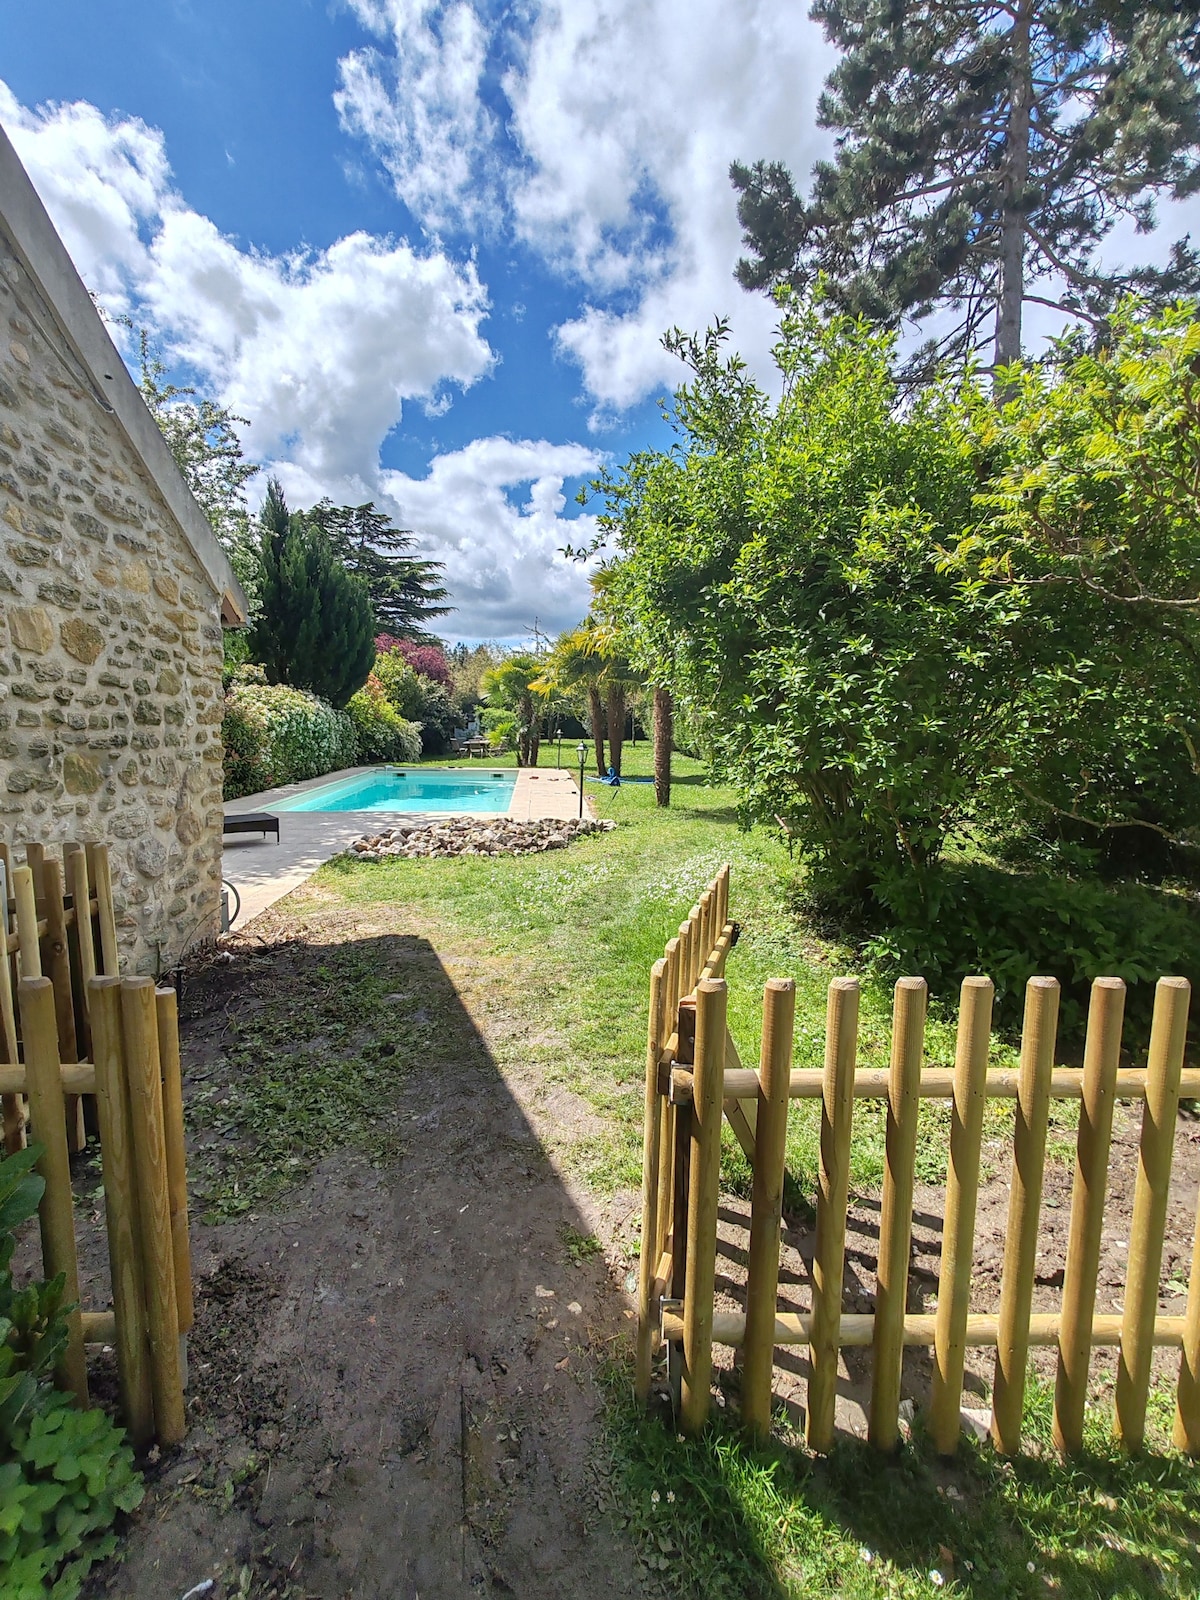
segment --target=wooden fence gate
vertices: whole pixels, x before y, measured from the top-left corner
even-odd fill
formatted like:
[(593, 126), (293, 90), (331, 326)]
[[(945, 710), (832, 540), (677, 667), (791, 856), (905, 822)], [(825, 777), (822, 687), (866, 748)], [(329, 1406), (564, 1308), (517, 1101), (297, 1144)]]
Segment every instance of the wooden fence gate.
[[(1093, 984), (1082, 1070), (1054, 1066), (1059, 994), (1057, 980), (1034, 977), (1027, 988), (1019, 1070), (988, 1070), (993, 986), (985, 976), (963, 980), (954, 1070), (923, 1067), (927, 989), (923, 978), (903, 978), (895, 986), (890, 1068), (857, 1068), (858, 983), (846, 977), (829, 984), (824, 1070), (791, 1069), (795, 987), (789, 979), (766, 984), (760, 1068), (743, 1068), (726, 1024), (725, 960), (737, 934), (728, 917), (729, 867), (719, 874), (652, 969), (646, 1076), (642, 1242), (636, 1382), (641, 1399), (649, 1395), (653, 1354), (663, 1340), (681, 1355), (681, 1416), (685, 1432), (699, 1432), (709, 1413), (713, 1342), (742, 1349), (742, 1421), (755, 1434), (769, 1429), (774, 1347), (808, 1345), (807, 1442), (818, 1451), (832, 1445), (839, 1349), (854, 1346), (873, 1350), (868, 1438), (882, 1451), (897, 1444), (903, 1347), (931, 1346), (935, 1363), (928, 1425), (938, 1452), (952, 1454), (959, 1438), (965, 1351), (970, 1346), (996, 1349), (990, 1437), (1001, 1454), (1019, 1451), (1029, 1347), (1058, 1347), (1052, 1438), (1063, 1454), (1081, 1449), (1090, 1350), (1117, 1346), (1116, 1430), (1130, 1453), (1142, 1447), (1154, 1346), (1181, 1349), (1173, 1442), (1188, 1453), (1200, 1455), (1200, 1214), (1184, 1316), (1158, 1314), (1159, 1283), (1177, 1111), (1181, 1097), (1200, 1097), (1200, 1070), (1183, 1068), (1190, 991), (1186, 979), (1167, 977), (1158, 982), (1147, 1067), (1120, 1068), (1125, 986), (1118, 978), (1099, 978)], [(821, 1100), (820, 1155), (811, 1314), (779, 1314), (777, 1303), (786, 1127), (790, 1099)], [(862, 1097), (887, 1101), (886, 1148), (874, 1313), (841, 1311), (853, 1109)], [(910, 1315), (907, 1305), (919, 1101), (927, 1097), (952, 1101), (939, 1294), (935, 1315)], [(1009, 1216), (998, 1314), (972, 1314), (969, 1303), (983, 1116), (988, 1097), (1016, 1100)], [(1056, 1098), (1081, 1101), (1062, 1307), (1051, 1315), (1032, 1312), (1049, 1103)], [(1095, 1305), (1113, 1112), (1117, 1099), (1144, 1103), (1123, 1312), (1097, 1316)], [(722, 1118), (728, 1119), (754, 1167), (745, 1313), (717, 1312), (714, 1302)]]
[[(178, 1443), (185, 1431), (183, 1395), (187, 1336), (193, 1318), (177, 1001), (174, 989), (158, 989), (149, 977), (120, 978), (107, 848), (64, 845), (62, 861), (30, 844), (24, 866), (13, 866), (8, 848), (0, 846), (0, 927), (6, 946), (0, 969), (0, 1092), (3, 1098), (5, 1146), (11, 1154), (29, 1138), (42, 1148), (36, 1167), (46, 1183), (38, 1214), (44, 1275), (65, 1274), (67, 1302), (76, 1304), (68, 1320), (68, 1343), (57, 1378), (84, 1407), (89, 1403), (85, 1345), (104, 1343), (115, 1347), (122, 1413), (134, 1443)], [(83, 1096), (94, 1095), (100, 1140), (113, 1310), (88, 1312), (79, 1307), (79, 1278), (69, 1154), (85, 1144)]]

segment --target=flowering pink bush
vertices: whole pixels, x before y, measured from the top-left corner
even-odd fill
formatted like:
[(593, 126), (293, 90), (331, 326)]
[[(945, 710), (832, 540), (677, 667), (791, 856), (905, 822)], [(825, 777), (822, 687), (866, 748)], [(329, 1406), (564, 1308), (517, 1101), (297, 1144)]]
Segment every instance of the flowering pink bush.
[(449, 665), (443, 651), (438, 646), (422, 645), (382, 632), (375, 640), (377, 652), (381, 654), (397, 652), (418, 675), (449, 687), (452, 681)]

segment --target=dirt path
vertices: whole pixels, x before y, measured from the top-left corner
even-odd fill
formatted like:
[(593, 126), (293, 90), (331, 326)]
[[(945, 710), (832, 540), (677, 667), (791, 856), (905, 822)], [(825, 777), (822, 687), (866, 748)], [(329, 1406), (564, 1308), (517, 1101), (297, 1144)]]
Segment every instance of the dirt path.
[[(347, 1150), (330, 1157), (275, 1211), (193, 1232), (199, 1311), (190, 1349), (189, 1436), (182, 1453), (161, 1465), (127, 1539), (124, 1562), (98, 1573), (89, 1592), (176, 1598), (211, 1576), (211, 1600), (239, 1595), (404, 1600), (506, 1594), (567, 1600), (645, 1592), (635, 1556), (608, 1518), (596, 1375), (607, 1352), (629, 1335), (628, 1303), (601, 1255), (574, 1262), (567, 1245), (596, 1226), (547, 1157), (521, 1098), (536, 1098), (535, 1084), (513, 1087), (498, 1071), (484, 1037), (465, 1010), (450, 1029), (454, 1050), (396, 1078), (395, 1114), (403, 1129), (403, 1154), (382, 1168)], [(247, 981), (232, 971), (211, 974), (184, 995), (184, 1040), (191, 1091)], [(386, 923), (353, 930), (363, 939), (387, 937), (406, 990), (454, 997), (446, 972), (421, 941), (396, 942), (397, 919), (382, 911)], [(315, 916), (323, 944), (344, 930), (344, 911)], [(281, 966), (305, 957), (294, 946), (277, 957)]]

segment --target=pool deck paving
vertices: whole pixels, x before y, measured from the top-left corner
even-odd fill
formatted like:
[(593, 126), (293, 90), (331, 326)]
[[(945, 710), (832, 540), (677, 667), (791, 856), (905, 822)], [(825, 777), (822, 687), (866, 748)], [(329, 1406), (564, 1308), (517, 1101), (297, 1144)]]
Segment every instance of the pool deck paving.
[[(279, 816), (280, 839), (244, 834), (226, 838), (223, 845), (223, 878), (236, 889), (242, 905), (233, 926), (240, 932), (259, 914), (305, 882), (326, 860), (343, 851), (362, 834), (376, 833), (402, 817), (407, 822), (433, 823), (454, 815), (475, 815), (461, 812), (299, 811), (280, 809), (281, 803), (359, 774), (366, 775), (381, 770), (377, 765), (350, 769), (227, 802), (223, 808), (227, 816), (263, 811)], [(514, 789), (506, 815), (513, 820), (567, 819), (579, 815), (579, 786), (566, 769), (517, 769)], [(470, 766), (431, 770), (448, 770), (473, 775)], [(473, 770), (481, 775), (491, 769), (481, 765)], [(584, 801), (585, 814), (593, 815), (589, 801)]]

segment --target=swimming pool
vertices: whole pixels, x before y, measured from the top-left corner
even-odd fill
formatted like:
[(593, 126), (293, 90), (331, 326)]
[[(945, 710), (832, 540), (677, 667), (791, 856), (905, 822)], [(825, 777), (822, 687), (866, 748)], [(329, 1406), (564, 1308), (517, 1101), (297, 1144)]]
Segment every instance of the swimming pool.
[(274, 809), (293, 811), (324, 811), (435, 812), (495, 815), (508, 813), (516, 778), (515, 770), (472, 773), (458, 769), (437, 770), (388, 768), (356, 775), (278, 803)]

